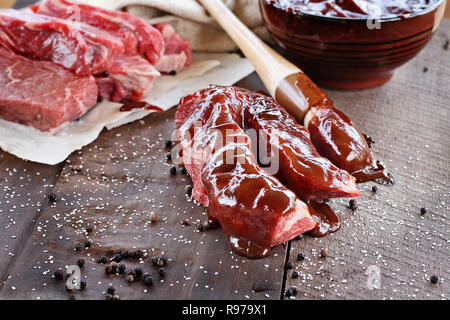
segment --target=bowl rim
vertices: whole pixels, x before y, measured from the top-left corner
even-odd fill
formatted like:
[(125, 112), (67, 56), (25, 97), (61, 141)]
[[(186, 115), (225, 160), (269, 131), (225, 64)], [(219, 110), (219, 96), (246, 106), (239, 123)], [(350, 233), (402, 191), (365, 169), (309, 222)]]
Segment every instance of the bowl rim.
[[(334, 17), (317, 15), (309, 13), (300, 12), (300, 11), (296, 12), (292, 11), (292, 13), (298, 16), (306, 17), (315, 19), (320, 20), (337, 21), (342, 22), (349, 21), (362, 22), (366, 22), (370, 20), (374, 20), (381, 23), (386, 22), (392, 22), (410, 19), (416, 17), (420, 16), (425, 15), (435, 10), (447, 0), (436, 0), (436, 2), (425, 9), (421, 11), (412, 12), (408, 14), (386, 18), (379, 19), (367, 17), (368, 18), (361, 18), (339, 17)], [(260, 0), (260, 3), (266, 3), (274, 0)], [(282, 8), (277, 7), (278, 9), (283, 10)]]

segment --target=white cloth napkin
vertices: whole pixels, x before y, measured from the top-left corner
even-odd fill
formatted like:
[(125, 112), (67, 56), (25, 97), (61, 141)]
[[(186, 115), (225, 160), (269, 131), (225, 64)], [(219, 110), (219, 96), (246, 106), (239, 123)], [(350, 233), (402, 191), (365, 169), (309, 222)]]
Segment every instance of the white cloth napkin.
[[(152, 23), (161, 22), (161, 21), (170, 22), (181, 36), (190, 42), (194, 51), (213, 52), (225, 52), (237, 50), (237, 46), (234, 43), (202, 6), (195, 0), (81, 0), (79, 1), (113, 10), (125, 10), (132, 14)], [(264, 40), (268, 41), (270, 38), (266, 29), (263, 24), (259, 8), (259, 0), (222, 0), (237, 16), (245, 24)]]

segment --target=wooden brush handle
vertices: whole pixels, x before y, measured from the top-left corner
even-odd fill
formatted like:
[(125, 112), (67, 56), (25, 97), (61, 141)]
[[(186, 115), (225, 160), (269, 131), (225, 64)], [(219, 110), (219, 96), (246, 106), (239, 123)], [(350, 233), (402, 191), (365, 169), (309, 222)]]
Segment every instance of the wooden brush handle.
[(296, 66), (287, 60), (267, 45), (261, 40), (250, 30), (219, 0), (199, 0), (203, 5), (222, 27), (238, 46), (244, 54), (253, 64), (259, 76), (272, 97), (273, 97), (301, 122), (314, 101), (321, 99), (325, 96), (321, 90)]

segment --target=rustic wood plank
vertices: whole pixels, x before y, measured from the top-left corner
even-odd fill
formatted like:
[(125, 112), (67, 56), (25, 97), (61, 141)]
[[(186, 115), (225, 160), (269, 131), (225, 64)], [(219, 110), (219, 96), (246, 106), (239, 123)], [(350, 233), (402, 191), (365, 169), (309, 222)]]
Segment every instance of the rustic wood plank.
[[(295, 286), (299, 289), (298, 299), (448, 299), (450, 291), (449, 267), (450, 263), (449, 248), (450, 238), (449, 209), (450, 147), (448, 135), (450, 128), (449, 120), (450, 82), (450, 51), (443, 50), (443, 46), (450, 37), (450, 20), (444, 20), (435, 37), (427, 48), (415, 59), (399, 70), (391, 82), (379, 88), (354, 92), (342, 92), (328, 90), (329, 94), (342, 109), (368, 134), (377, 142), (374, 146), (375, 157), (385, 161), (398, 182), (395, 187), (378, 187), (380, 191), (373, 195), (371, 190), (372, 184), (362, 185), (363, 195), (357, 211), (353, 214), (347, 207), (348, 201), (335, 201), (335, 206), (345, 221), (340, 231), (322, 239), (306, 237), (302, 241), (292, 242), (290, 258), (294, 262), (299, 252), (304, 252), (307, 258), (304, 262), (295, 262), (295, 269), (301, 276), (297, 279), (292, 279), (292, 272), (288, 273), (286, 288)], [(369, 290), (366, 284), (368, 277), (366, 273), (368, 268), (373, 265), (381, 268), (381, 289)], [(438, 285), (429, 283), (432, 275), (436, 275), (441, 279)], [(320, 258), (321, 248), (326, 248), (330, 254), (327, 258)], [(427, 208), (428, 214), (422, 216), (419, 211), (423, 207)], [(424, 73), (425, 66), (429, 70)]]
[(10, 268), (14, 262), (17, 254), (21, 252), (23, 244), (32, 231), (34, 223), (48, 203), (47, 197), (54, 185), (63, 166), (49, 166), (32, 163), (17, 158), (0, 150), (0, 247), (0, 266), (0, 288), (1, 288), (9, 273)]

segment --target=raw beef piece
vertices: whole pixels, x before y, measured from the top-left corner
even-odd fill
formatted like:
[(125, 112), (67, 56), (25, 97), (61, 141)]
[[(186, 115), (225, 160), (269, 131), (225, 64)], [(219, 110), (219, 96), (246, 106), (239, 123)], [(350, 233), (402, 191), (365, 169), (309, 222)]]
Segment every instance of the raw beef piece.
[(1, 48), (0, 49), (0, 117), (6, 120), (28, 125), (44, 132), (55, 133), (65, 124), (77, 119), (96, 105), (98, 92), (94, 76), (81, 77), (51, 62), (45, 61), (33, 61)]
[(166, 73), (177, 72), (181, 71), (185, 67), (191, 65), (193, 60), (192, 51), (190, 44), (178, 35), (175, 30), (170, 24), (166, 23), (160, 23), (155, 25), (154, 25), (162, 34), (164, 38), (165, 47), (164, 54), (156, 64), (155, 68), (162, 73)]
[[(241, 128), (242, 116), (227, 95), (219, 87), (203, 93), (202, 101), (188, 118), (184, 118), (186, 109), (192, 109), (191, 103), (198, 99), (188, 96), (180, 102), (177, 116), (178, 124), (183, 123), (179, 129), (183, 150), (183, 162), (193, 178), (200, 179), (208, 198), (210, 217), (218, 220), (229, 237), (234, 249), (240, 251), (243, 246), (247, 248), (246, 252), (240, 252), (250, 257), (260, 257), (264, 250), (290, 240), (298, 235), (314, 228), (317, 224), (310, 215), (307, 206), (275, 178), (265, 172), (258, 164), (253, 154), (251, 141)], [(261, 248), (256, 255), (253, 248)]]
[(69, 18), (74, 19), (106, 31), (121, 39), (125, 47), (125, 52), (130, 55), (140, 54), (146, 58), (154, 65), (160, 58), (164, 49), (164, 41), (160, 32), (150, 25), (141, 19), (124, 12), (107, 10), (74, 1), (62, 0), (45, 0), (41, 5), (31, 6), (32, 10), (40, 14), (66, 19)]
[(24, 55), (32, 59), (51, 61), (81, 75), (89, 75), (103, 72), (109, 68), (109, 64), (119, 54), (123, 52), (124, 48), (120, 40), (104, 31), (82, 23), (74, 23), (61, 19), (10, 9), (0, 11), (0, 44), (9, 49), (19, 54)]
[(149, 91), (155, 78), (159, 76), (160, 74), (148, 61), (139, 55), (131, 56), (127, 56), (121, 55), (115, 59), (109, 70), (109, 75), (107, 78), (99, 76), (96, 79), (99, 90), (99, 95), (104, 99), (116, 102), (120, 102), (123, 100), (137, 101), (141, 100), (145, 93)]
[[(178, 109), (176, 116), (177, 125), (181, 127), (187, 120), (201, 112), (205, 112), (214, 107), (215, 95), (223, 97), (220, 103), (231, 105), (230, 110), (236, 117), (241, 116), (236, 121), (246, 128), (253, 128), (259, 133), (261, 138), (265, 137), (269, 155), (275, 152), (278, 156), (279, 169), (275, 176), (303, 200), (319, 200), (327, 198), (346, 197), (358, 197), (360, 193), (357, 188), (355, 179), (347, 172), (336, 167), (327, 159), (320, 156), (311, 142), (308, 131), (300, 125), (278, 104), (272, 98), (243, 89), (231, 87), (212, 86), (184, 98)], [(204, 168), (199, 166), (198, 161), (193, 164), (185, 164), (194, 182), (193, 197), (199, 202), (207, 206), (210, 199), (207, 194), (203, 179), (199, 175)], [(193, 153), (187, 148), (183, 148), (183, 155)]]

